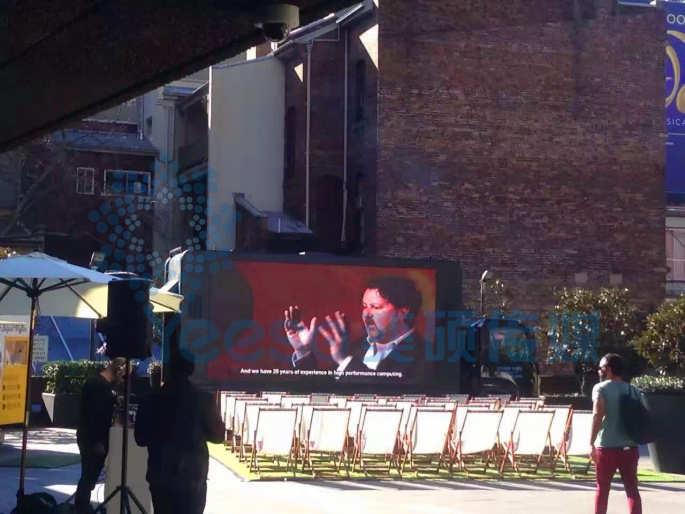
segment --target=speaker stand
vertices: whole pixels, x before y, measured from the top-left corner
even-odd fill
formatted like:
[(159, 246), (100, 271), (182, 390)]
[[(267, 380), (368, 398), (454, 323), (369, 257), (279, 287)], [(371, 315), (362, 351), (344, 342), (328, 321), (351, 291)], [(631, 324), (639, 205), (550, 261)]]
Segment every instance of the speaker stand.
[(106, 505), (118, 494), (120, 494), (120, 514), (133, 514), (131, 508), (129, 500), (133, 501), (140, 511), (141, 514), (148, 514), (133, 492), (128, 486), (127, 481), (128, 440), (129, 416), (130, 390), (130, 357), (126, 356), (126, 372), (124, 384), (124, 414), (121, 461), (122, 463), (121, 482), (109, 496), (95, 510), (93, 514), (104, 513)]

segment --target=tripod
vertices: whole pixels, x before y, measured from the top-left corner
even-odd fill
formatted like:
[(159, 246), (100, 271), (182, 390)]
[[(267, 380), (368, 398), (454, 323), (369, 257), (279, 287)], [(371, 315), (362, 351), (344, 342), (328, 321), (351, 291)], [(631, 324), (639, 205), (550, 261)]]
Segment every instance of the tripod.
[(130, 387), (130, 357), (126, 356), (126, 372), (124, 384), (124, 415), (122, 445), (122, 456), (121, 479), (120, 484), (95, 510), (93, 514), (104, 513), (105, 506), (119, 493), (121, 494), (120, 505), (120, 514), (132, 514), (132, 512), (129, 500), (133, 501), (142, 514), (148, 514), (127, 484), (128, 439), (129, 417)]

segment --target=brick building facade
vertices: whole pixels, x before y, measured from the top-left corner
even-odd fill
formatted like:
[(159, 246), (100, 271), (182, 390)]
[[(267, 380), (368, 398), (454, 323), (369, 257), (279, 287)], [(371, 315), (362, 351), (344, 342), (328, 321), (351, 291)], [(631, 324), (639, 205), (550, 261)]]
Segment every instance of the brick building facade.
[[(138, 260), (138, 255), (146, 256), (152, 252), (152, 238), (154, 219), (154, 204), (149, 194), (149, 187), (153, 179), (152, 169), (157, 151), (148, 141), (139, 137), (136, 123), (111, 123), (94, 120), (87, 120), (51, 134), (18, 150), (22, 154), (19, 169), (10, 171), (21, 176), (21, 192), (19, 204), (12, 219), (2, 229), (2, 244), (16, 246), (15, 241), (30, 238), (41, 251), (81, 266), (88, 266), (93, 252), (98, 251), (107, 245), (123, 252), (118, 264), (122, 270), (134, 267), (137, 273), (150, 272), (149, 259)], [(109, 269), (117, 269), (116, 263)], [(94, 212), (100, 213), (95, 220)]]
[[(325, 22), (306, 27), (292, 38), (296, 45), (284, 48), (277, 56), (286, 64), (285, 94), (284, 211), (298, 220), (306, 220), (307, 110), (309, 85), (310, 124), (309, 135), (309, 222), (324, 251), (369, 254), (374, 253), (375, 189), (377, 138), (377, 95), (378, 89), (376, 17), (371, 1), (340, 13)], [(347, 124), (345, 112), (347, 104)]]
[(663, 153), (663, 20), (659, 10), (619, 7), (614, 0), (513, 0), (508, 2), (395, 0), (382, 3), (379, 11), (379, 75), (377, 253), (381, 255), (446, 258), (460, 261), (464, 265), (465, 299), (476, 299), (479, 274), (489, 268), (509, 286), (515, 308), (540, 312), (551, 307), (553, 288), (567, 286), (593, 287), (620, 284), (632, 290), (645, 307), (654, 307), (663, 299), (665, 282)]

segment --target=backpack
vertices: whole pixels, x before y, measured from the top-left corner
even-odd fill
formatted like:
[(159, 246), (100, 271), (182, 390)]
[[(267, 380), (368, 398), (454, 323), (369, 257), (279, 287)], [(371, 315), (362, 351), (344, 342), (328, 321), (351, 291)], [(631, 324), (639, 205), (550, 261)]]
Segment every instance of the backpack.
[(621, 421), (624, 431), (638, 444), (643, 445), (653, 442), (657, 439), (651, 415), (643, 403), (640, 394), (634, 386), (628, 384), (628, 392), (621, 394), (620, 401), (620, 413)]

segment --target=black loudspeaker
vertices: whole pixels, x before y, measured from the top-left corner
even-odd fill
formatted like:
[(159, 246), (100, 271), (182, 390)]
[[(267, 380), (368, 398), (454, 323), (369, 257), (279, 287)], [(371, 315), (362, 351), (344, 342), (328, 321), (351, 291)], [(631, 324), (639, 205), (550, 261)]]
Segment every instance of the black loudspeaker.
[(107, 348), (106, 355), (111, 358), (118, 357), (127, 357), (137, 359), (146, 359), (151, 355), (152, 323), (145, 311), (150, 308), (149, 293), (150, 281), (139, 279), (109, 281), (108, 302), (108, 314), (104, 324)]

